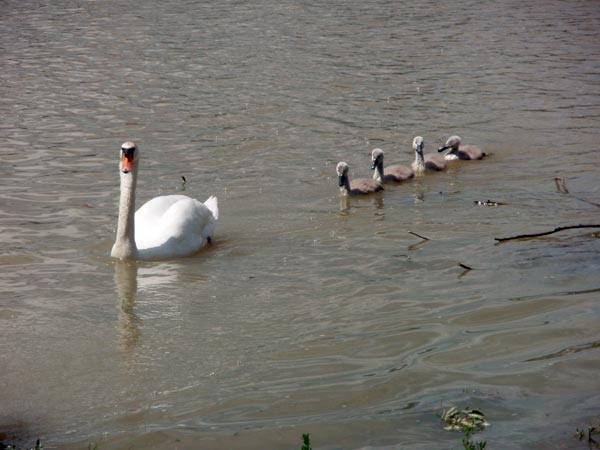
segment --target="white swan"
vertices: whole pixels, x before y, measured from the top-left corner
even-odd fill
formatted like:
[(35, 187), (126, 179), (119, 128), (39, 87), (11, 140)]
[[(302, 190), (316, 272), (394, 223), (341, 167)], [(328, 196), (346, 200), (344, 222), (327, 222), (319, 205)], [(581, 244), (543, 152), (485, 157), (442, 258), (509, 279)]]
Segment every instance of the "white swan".
[(183, 195), (173, 195), (156, 197), (147, 202), (135, 212), (135, 193), (138, 173), (139, 149), (133, 142), (126, 142), (121, 145), (120, 156), (120, 192), (119, 213), (116, 237), (110, 256), (121, 259), (156, 259), (188, 256), (194, 253), (210, 241), (219, 214), (217, 198), (212, 196), (204, 203)]

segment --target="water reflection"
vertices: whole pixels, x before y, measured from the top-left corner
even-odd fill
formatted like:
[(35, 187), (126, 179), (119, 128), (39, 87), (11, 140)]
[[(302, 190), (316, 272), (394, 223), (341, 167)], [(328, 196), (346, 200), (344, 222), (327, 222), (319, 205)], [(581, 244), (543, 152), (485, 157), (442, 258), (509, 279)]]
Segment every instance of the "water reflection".
[(339, 196), (339, 207), (340, 215), (347, 216), (353, 204), (354, 201), (354, 207), (361, 207), (357, 205), (359, 201), (368, 199), (370, 204), (374, 206), (374, 214), (380, 218), (383, 218), (384, 214), (384, 199), (380, 194), (375, 196), (363, 197), (356, 197), (352, 198), (347, 196)]
[(208, 277), (196, 271), (192, 258), (184, 262), (169, 261), (163, 262), (114, 261), (114, 267), (115, 271), (114, 280), (119, 302), (120, 315), (119, 320), (121, 343), (124, 349), (130, 350), (138, 344), (141, 336), (141, 331), (144, 320), (157, 318), (177, 320), (181, 317), (180, 305), (178, 299), (170, 295), (177, 290), (176, 286), (183, 286), (207, 281)]
[(138, 342), (141, 334), (139, 327), (140, 319), (136, 315), (134, 311), (134, 302), (137, 291), (137, 281), (138, 267), (135, 261), (120, 261), (115, 261), (115, 274), (114, 279), (117, 292), (120, 302), (120, 313), (119, 318), (120, 338), (121, 344), (124, 350), (130, 350), (134, 348)]
[(415, 198), (414, 203), (416, 204), (423, 203), (425, 200), (425, 196), (424, 189), (421, 183), (417, 182), (416, 184), (415, 182), (414, 195)]

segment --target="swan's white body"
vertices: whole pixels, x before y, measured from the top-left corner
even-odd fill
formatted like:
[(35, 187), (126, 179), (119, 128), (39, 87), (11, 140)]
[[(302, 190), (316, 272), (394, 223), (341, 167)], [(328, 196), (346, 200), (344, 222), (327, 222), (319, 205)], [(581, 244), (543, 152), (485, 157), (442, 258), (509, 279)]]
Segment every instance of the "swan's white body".
[[(124, 143), (122, 149), (121, 168), (120, 172), (121, 182), (121, 192), (116, 240), (111, 252), (111, 256), (122, 259), (158, 259), (182, 257), (193, 254), (210, 241), (219, 215), (217, 198), (212, 196), (204, 203), (183, 195), (173, 195), (156, 197), (147, 202), (135, 212), (135, 191), (137, 179), (138, 150), (133, 143)], [(125, 157), (125, 151), (130, 153)]]
[(135, 241), (140, 259), (166, 258), (187, 256), (197, 251), (209, 241), (213, 233), (218, 215), (217, 199), (213, 195), (204, 203), (183, 195), (172, 195), (153, 198), (135, 212)]

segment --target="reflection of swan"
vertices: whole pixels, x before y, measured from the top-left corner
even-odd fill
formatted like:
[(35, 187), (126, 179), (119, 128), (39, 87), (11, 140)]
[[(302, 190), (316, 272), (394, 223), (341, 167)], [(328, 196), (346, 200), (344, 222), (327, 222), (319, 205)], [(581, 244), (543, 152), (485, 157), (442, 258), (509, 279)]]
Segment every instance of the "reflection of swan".
[(139, 150), (133, 142), (125, 142), (121, 147), (120, 170), (121, 187), (118, 222), (116, 240), (110, 255), (120, 259), (151, 259), (187, 256), (193, 254), (210, 240), (218, 217), (217, 197), (212, 196), (204, 203), (183, 195), (173, 195), (156, 197), (146, 203), (135, 213), (135, 192), (138, 172)]
[(120, 318), (123, 344), (125, 348), (133, 348), (139, 339), (140, 333), (137, 322), (139, 321), (134, 312), (134, 300), (137, 290), (137, 274), (138, 268), (135, 261), (115, 261), (115, 275), (114, 279), (120, 301), (120, 309), (121, 313)]
[(443, 157), (440, 157), (436, 154), (430, 154), (424, 155), (423, 153), (424, 139), (420, 136), (416, 136), (413, 141), (413, 148), (415, 151), (415, 160), (412, 164), (412, 168), (416, 176), (422, 174), (426, 171), (439, 171), (445, 169), (446, 163)]

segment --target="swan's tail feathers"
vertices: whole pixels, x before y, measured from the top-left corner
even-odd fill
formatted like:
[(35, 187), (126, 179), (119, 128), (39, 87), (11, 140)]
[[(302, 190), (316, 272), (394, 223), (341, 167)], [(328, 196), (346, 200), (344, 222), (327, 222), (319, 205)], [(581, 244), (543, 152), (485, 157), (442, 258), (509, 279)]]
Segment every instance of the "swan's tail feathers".
[(213, 196), (210, 196), (204, 203), (212, 213), (215, 219), (218, 220), (219, 215), (218, 202), (217, 197)]

